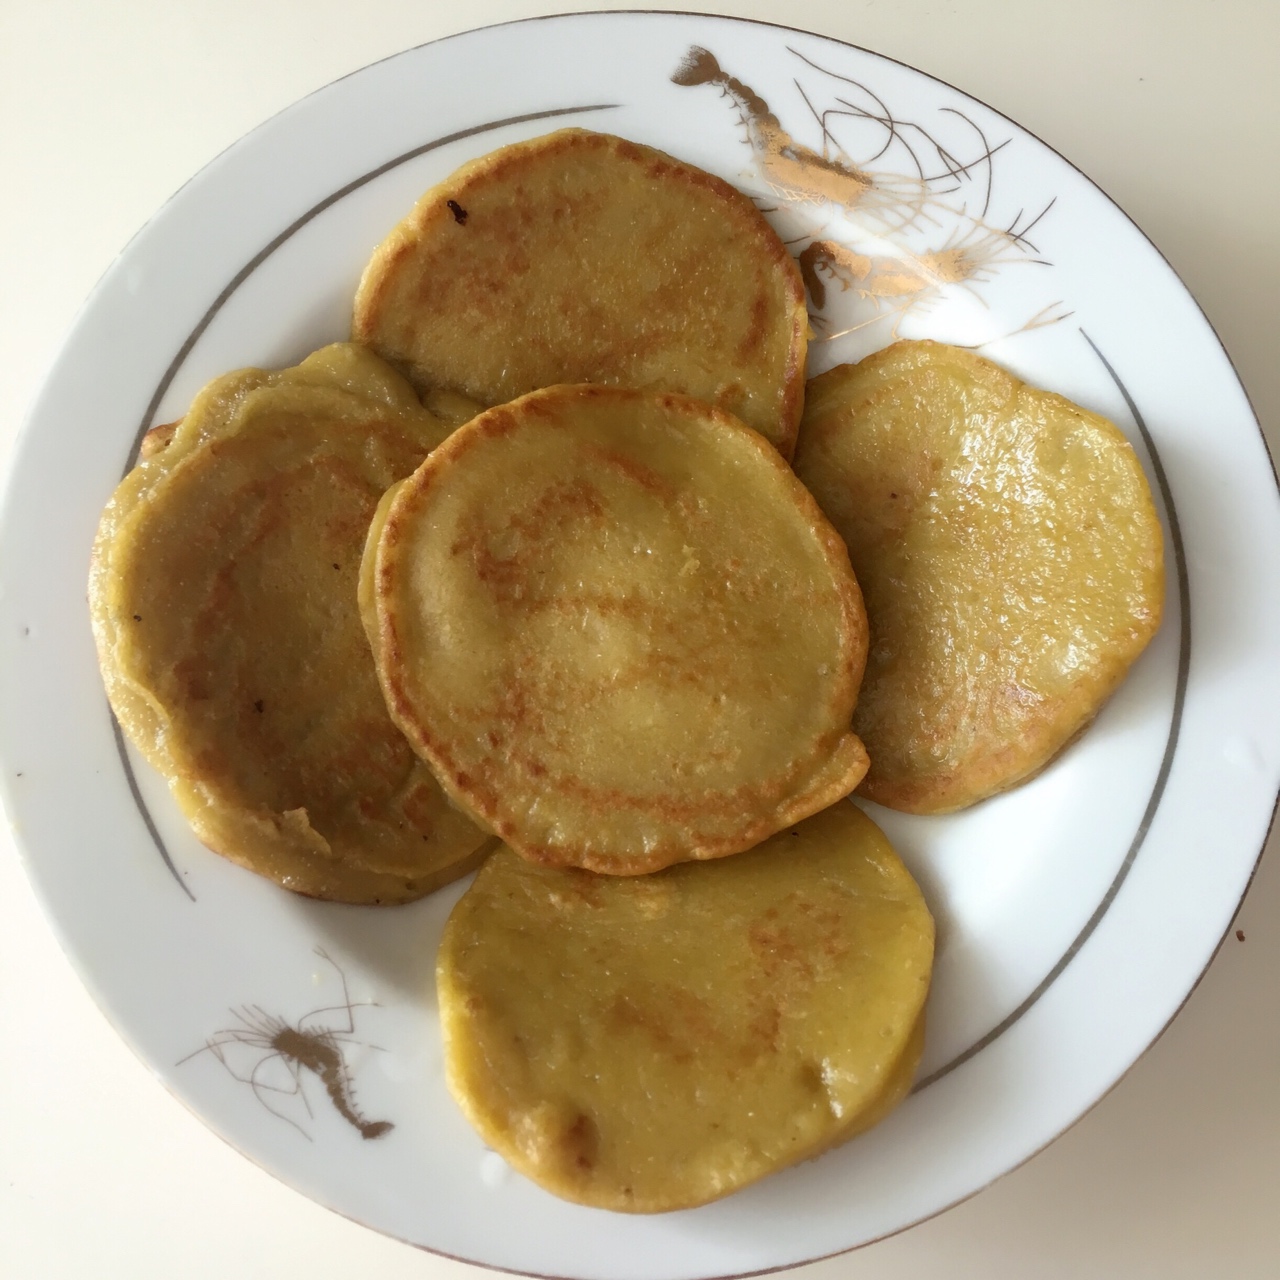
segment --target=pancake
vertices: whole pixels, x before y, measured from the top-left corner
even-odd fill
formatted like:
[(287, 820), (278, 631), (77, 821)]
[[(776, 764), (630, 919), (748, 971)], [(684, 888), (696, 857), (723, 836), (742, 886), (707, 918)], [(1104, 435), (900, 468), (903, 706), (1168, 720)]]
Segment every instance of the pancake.
[(379, 676), (393, 717), (457, 803), (527, 858), (624, 875), (652, 871), (676, 861), (733, 854), (846, 795), (866, 772), (866, 753), (849, 728), (866, 652), (865, 616), (843, 544), (776, 451), (731, 416), (682, 396), (580, 386), (548, 389), (486, 412), (455, 432), (388, 501), (375, 524), (366, 577)]
[(852, 804), (841, 803), (747, 852), (714, 864), (683, 864), (648, 877), (624, 878), (534, 866), (502, 848), (486, 863), (446, 924), (438, 959), (437, 982), (449, 1089), (486, 1144), (547, 1191), (582, 1204), (631, 1212), (659, 1212), (702, 1205), (845, 1141), (884, 1117), (907, 1094), (923, 1045), (923, 1009), (932, 967), (934, 924), (916, 884), (875, 825)]
[(281, 373), (244, 370), (216, 380), (197, 397), (189, 413), (154, 439), (149, 458), (126, 476), (104, 513), (94, 550), (89, 599), (107, 693), (125, 734), (163, 775), (199, 839), (216, 851), (298, 893), (346, 902), (399, 902), (419, 896), (471, 869), (494, 841), (454, 809), (388, 717), (355, 602), (359, 559), (370, 517), (384, 489), (414, 469), (449, 429), (421, 407), (411, 387), (375, 355), (340, 343)]
[(901, 342), (853, 366), (841, 366), (811, 381), (795, 459), (796, 470), (845, 540), (866, 601), (873, 641), (854, 726), (866, 742), (873, 763), (859, 793), (892, 808), (923, 814), (956, 810), (1018, 784), (1037, 773), (1089, 723), (1151, 638), (1160, 623), (1164, 592), (1162, 532), (1146, 478), (1132, 447), (1114, 424), (1054, 394), (1036, 390), (974, 353), (929, 342)]
[(735, 414), (790, 456), (802, 405), (808, 326), (803, 283), (789, 252), (750, 200), (722, 180), (655, 150), (607, 135), (572, 128), (500, 149), (466, 165), (425, 195), (376, 251), (365, 271), (356, 299), (352, 335), (403, 370), (421, 391), (453, 390), (490, 407), (553, 384), (585, 382), (687, 393)]

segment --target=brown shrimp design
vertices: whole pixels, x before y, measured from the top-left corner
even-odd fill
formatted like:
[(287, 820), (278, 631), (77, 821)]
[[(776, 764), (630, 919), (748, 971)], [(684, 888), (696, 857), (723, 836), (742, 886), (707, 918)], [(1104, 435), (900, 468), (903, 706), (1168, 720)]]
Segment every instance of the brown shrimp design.
[[(1053, 199), (1029, 219), (1022, 210), (1004, 227), (991, 222), (995, 157), (1009, 141), (993, 143), (979, 124), (955, 107), (939, 107), (947, 140), (919, 123), (898, 118), (886, 102), (867, 85), (824, 66), (791, 47), (788, 52), (819, 78), (820, 91), (813, 96), (796, 78), (792, 83), (821, 134), (821, 153), (801, 143), (786, 130), (765, 99), (749, 85), (727, 72), (708, 49), (692, 45), (670, 79), (683, 87), (713, 85), (733, 104), (759, 172), (780, 206), (755, 201), (762, 211), (794, 223), (797, 233), (790, 236), (812, 304), (811, 315), (818, 342), (835, 340), (882, 321), (890, 323), (894, 339), (904, 318), (929, 308), (956, 289), (987, 306), (978, 289), (1006, 266), (1049, 266), (1027, 236), (1053, 206)], [(1053, 324), (1071, 314), (1059, 300), (1043, 307), (1012, 333), (1020, 333)], [(853, 304), (852, 322), (839, 328), (824, 312), (835, 288)], [(813, 214), (825, 208), (827, 212), (827, 230)], [(969, 140), (957, 147), (951, 137)]]
[[(199, 1048), (178, 1061), (179, 1066), (205, 1053), (212, 1054), (234, 1079), (248, 1085), (262, 1106), (312, 1140), (303, 1125), (272, 1103), (289, 1098), (298, 1099), (308, 1119), (314, 1115), (304, 1083), (304, 1071), (318, 1078), (337, 1112), (367, 1140), (381, 1137), (395, 1126), (390, 1122), (365, 1120), (356, 1105), (353, 1083), (342, 1046), (354, 1043), (354, 1009), (376, 1003), (351, 1001), (344, 972), (323, 948), (317, 947), (314, 953), (334, 967), (342, 984), (342, 1003), (313, 1010), (293, 1024), (255, 1004), (229, 1010), (239, 1025), (216, 1032)], [(344, 1026), (324, 1025), (308, 1026), (312, 1021), (331, 1014), (344, 1014)]]
[[(963, 166), (947, 154), (937, 178), (927, 174), (914, 145), (907, 140), (907, 126), (897, 122), (875, 95), (870, 106), (839, 98), (836, 106), (820, 113), (797, 81), (796, 88), (820, 128), (823, 148), (820, 153), (794, 137), (781, 123), (766, 101), (747, 84), (724, 70), (710, 50), (692, 45), (670, 79), (685, 88), (712, 84), (736, 107), (738, 120), (762, 177), (773, 195), (792, 204), (825, 206), (845, 216), (860, 218), (878, 232), (907, 229), (925, 221), (936, 222), (927, 209), (938, 197), (932, 186), (941, 177), (951, 185), (979, 160)], [(833, 121), (851, 116), (885, 134), (875, 145), (868, 164), (859, 164), (836, 138)], [(872, 171), (868, 166), (885, 155), (895, 145), (913, 172)], [(849, 80), (865, 95), (870, 91)]]
[(873, 178), (842, 157), (832, 158), (818, 153), (795, 140), (782, 126), (765, 101), (743, 82), (723, 71), (713, 53), (699, 46), (692, 46), (671, 77), (673, 83), (688, 87), (712, 83), (737, 106), (741, 125), (771, 187), (780, 198), (807, 201), (829, 201), (851, 209), (873, 185)]
[[(869, 304), (872, 314), (843, 329), (827, 331), (831, 326), (821, 314), (812, 317), (819, 341), (831, 341), (886, 318), (892, 318), (892, 337), (897, 339), (900, 322), (909, 314), (935, 302), (949, 286), (962, 289), (979, 302), (984, 302), (976, 286), (990, 280), (1000, 267), (1015, 264), (1048, 266), (1044, 259), (1027, 256), (1031, 246), (1024, 236), (1039, 217), (1019, 231), (1016, 223), (1004, 231), (974, 225), (966, 236), (957, 232), (938, 248), (917, 253), (904, 248), (897, 256), (869, 255), (831, 240), (812, 240), (796, 257), (814, 309), (819, 313), (827, 308), (829, 285), (837, 285), (841, 293), (851, 292), (858, 303)], [(1024, 332), (1057, 322), (1070, 314), (1059, 301), (1043, 308), (1014, 332)]]

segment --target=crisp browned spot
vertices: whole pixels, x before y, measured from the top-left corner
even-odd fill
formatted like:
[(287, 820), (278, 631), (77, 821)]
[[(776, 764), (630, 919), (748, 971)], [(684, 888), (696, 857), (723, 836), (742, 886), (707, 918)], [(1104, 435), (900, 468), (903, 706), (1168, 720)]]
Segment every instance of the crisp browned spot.
[(590, 1171), (596, 1166), (599, 1136), (597, 1128), (593, 1120), (585, 1114), (579, 1114), (564, 1136), (562, 1142), (565, 1155), (569, 1161), (581, 1171)]

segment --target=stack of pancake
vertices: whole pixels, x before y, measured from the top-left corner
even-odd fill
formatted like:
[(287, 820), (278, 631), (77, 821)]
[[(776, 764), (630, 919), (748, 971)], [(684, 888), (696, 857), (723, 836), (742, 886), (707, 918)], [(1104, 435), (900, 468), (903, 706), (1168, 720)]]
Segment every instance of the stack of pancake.
[(352, 338), (278, 374), (243, 370), (212, 382), (179, 424), (157, 429), (103, 516), (89, 585), (107, 691), (125, 732), (161, 773), (202, 841), (294, 891), (351, 903), (405, 902), (488, 861), (449, 919), (437, 972), (450, 1088), (485, 1140), (543, 1187), (583, 1203), (641, 1213), (700, 1205), (847, 1139), (881, 1118), (905, 1095), (921, 1052), (934, 926), (918, 888), (873, 823), (844, 799), (860, 784), (880, 802), (925, 813), (972, 803), (1040, 769), (1092, 715), (1156, 628), (1160, 606), (1160, 533), (1140, 466), (1116, 428), (961, 351), (910, 343), (816, 381), (805, 408), (806, 309), (797, 265), (752, 203), (718, 178), (625, 140), (569, 129), (477, 159), (427, 194), (373, 255), (357, 294)]

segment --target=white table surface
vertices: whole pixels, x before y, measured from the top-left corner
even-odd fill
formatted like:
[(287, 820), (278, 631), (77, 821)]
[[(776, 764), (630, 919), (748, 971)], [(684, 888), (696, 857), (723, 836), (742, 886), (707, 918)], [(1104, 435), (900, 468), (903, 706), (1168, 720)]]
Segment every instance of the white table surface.
[[(1218, 329), (1252, 398), (1274, 453), (1280, 443), (1280, 73), (1280, 4), (1269, 0), (968, 0), (948, 4), (909, 0), (743, 0), (735, 5), (706, 0), (692, 7), (797, 25), (886, 53), (951, 82), (1018, 120), (1075, 162), (1121, 204), (1165, 253)], [(0, 458), (6, 459), (27, 408), (82, 300), (125, 242), (186, 177), (264, 118), (320, 85), (388, 54), (454, 31), (573, 6), (514, 0), (360, 0), (0, 1)], [(115, 1035), (77, 980), (39, 911), (6, 831), (0, 838), (0, 1276), (51, 1280), (87, 1276), (156, 1280), (305, 1275), (310, 1280), (376, 1274), (380, 1280), (456, 1280), (485, 1273), (390, 1241), (309, 1203), (224, 1145), (160, 1086)], [(1272, 848), (1219, 955), (1171, 1028), (1103, 1102), (1045, 1152), (961, 1206), (891, 1240), (790, 1273), (807, 1277), (1035, 1277), (1228, 1277), (1239, 1280), (1280, 1275), (1280, 859)]]

